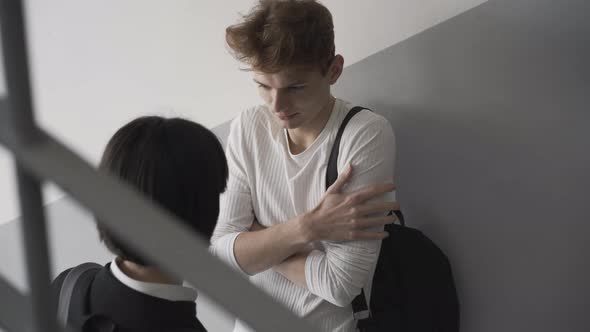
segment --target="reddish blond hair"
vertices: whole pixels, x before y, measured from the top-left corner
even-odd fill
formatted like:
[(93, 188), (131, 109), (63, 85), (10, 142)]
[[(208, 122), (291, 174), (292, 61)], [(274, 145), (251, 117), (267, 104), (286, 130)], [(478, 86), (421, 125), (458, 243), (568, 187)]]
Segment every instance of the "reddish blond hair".
[(314, 0), (260, 0), (258, 4), (247, 14), (243, 16), (242, 21), (226, 28), (226, 40), (235, 58), (250, 66), (252, 70), (257, 70), (268, 73), (275, 73), (289, 66), (319, 67), (324, 75), (326, 73), (335, 55), (334, 35), (332, 15), (326, 7)]

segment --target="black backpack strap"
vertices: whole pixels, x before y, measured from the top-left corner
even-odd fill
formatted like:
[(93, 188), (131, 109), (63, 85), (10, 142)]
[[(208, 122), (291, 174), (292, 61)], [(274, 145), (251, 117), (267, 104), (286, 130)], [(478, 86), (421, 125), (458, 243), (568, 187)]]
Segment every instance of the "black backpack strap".
[(338, 161), (340, 141), (343, 134), (345, 128), (352, 117), (358, 113), (366, 108), (360, 106), (356, 106), (349, 110), (349, 111), (342, 122), (337, 133), (329, 158), (326, 176), (326, 190), (335, 182), (338, 176), (337, 161)]
[(71, 269), (66, 276), (63, 282), (60, 290), (58, 303), (57, 314), (58, 321), (60, 321), (65, 327), (67, 324), (70, 310), (70, 306), (75, 288), (78, 281), (82, 275), (86, 272), (95, 269), (97, 270), (103, 267), (101, 265), (94, 263), (85, 263), (77, 266)]
[(353, 313), (355, 320), (359, 321), (370, 317), (371, 315), (370, 311), (367, 304), (364, 289), (361, 289), (361, 293), (354, 298), (352, 302)]
[[(349, 110), (348, 114), (346, 115), (339, 128), (329, 157), (326, 178), (326, 190), (335, 182), (338, 176), (338, 169), (337, 164), (341, 139), (344, 131), (351, 118), (361, 111), (368, 108), (357, 106)], [(352, 303), (354, 318), (359, 321), (370, 317), (370, 312), (366, 300), (365, 294), (363, 289), (361, 289), (361, 294), (354, 298)]]
[[(338, 160), (340, 143), (345, 127), (353, 116), (365, 109), (370, 110), (370, 109), (360, 106), (356, 106), (350, 110), (342, 122), (337, 133), (329, 158), (326, 176), (326, 190), (335, 182), (338, 176), (337, 162)], [(352, 302), (353, 314), (358, 323), (358, 328), (363, 332), (365, 325), (370, 324), (371, 313), (366, 300), (364, 289), (361, 289), (361, 293), (354, 298)], [(401, 225), (405, 227), (405, 222), (404, 217), (401, 211), (398, 210), (390, 212), (390, 214), (395, 213)]]

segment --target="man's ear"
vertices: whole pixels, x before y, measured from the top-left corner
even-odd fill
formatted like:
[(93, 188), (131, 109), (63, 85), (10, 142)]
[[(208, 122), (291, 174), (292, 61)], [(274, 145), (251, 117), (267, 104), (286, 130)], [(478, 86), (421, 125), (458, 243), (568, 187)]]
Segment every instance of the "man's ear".
[(328, 70), (329, 81), (330, 85), (332, 85), (336, 83), (341, 75), (343, 71), (344, 60), (343, 56), (338, 54), (334, 58)]

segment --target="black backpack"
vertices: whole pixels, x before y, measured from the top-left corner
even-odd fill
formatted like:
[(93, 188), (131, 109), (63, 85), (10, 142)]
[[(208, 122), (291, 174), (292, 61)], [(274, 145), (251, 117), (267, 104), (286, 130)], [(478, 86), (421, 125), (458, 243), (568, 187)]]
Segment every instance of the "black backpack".
[[(419, 230), (405, 226), (404, 216), (401, 211), (392, 211), (397, 217), (400, 224), (385, 225), (385, 229), (390, 236), (383, 240), (373, 280), (370, 302), (370, 310), (367, 304), (364, 289), (352, 302), (353, 312), (360, 332), (384, 331), (405, 332), (459, 332), (459, 303), (449, 261), (443, 252), (427, 237)], [(356, 114), (366, 108), (362, 107), (354, 107), (348, 112), (339, 129), (329, 159), (326, 177), (326, 188), (333, 184), (338, 177), (337, 162), (342, 134), (349, 120)]]

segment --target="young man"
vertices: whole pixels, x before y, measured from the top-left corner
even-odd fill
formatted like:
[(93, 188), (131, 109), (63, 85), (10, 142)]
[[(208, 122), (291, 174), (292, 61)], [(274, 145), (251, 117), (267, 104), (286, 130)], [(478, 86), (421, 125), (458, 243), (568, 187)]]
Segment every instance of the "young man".
[[(214, 134), (207, 129), (191, 121), (180, 119), (166, 119), (154, 116), (138, 118), (119, 129), (109, 142), (100, 162), (99, 170), (113, 175), (128, 183), (183, 221), (192, 229), (208, 237), (212, 234), (219, 212), (219, 195), (225, 190), (228, 173), (227, 163), (221, 145)], [(182, 280), (167, 274), (127, 248), (124, 242), (116, 239), (99, 222), (98, 227), (100, 237), (108, 249), (116, 255), (115, 259), (103, 267), (82, 274), (74, 289), (69, 308), (68, 324), (81, 331), (169, 331), (198, 332), (206, 330), (196, 318), (196, 290), (182, 285)], [(71, 268), (59, 275), (52, 284), (53, 298), (58, 302), (64, 281)]]
[[(365, 287), (368, 295), (379, 252), (381, 240), (388, 234), (382, 232), (384, 224), (393, 222), (395, 217), (387, 216), (388, 211), (400, 208), (392, 199), (394, 167), (394, 138), (391, 126), (383, 117), (366, 110), (359, 113), (348, 124), (341, 141), (338, 165), (340, 175), (336, 183), (326, 191), (325, 176), (328, 158), (340, 124), (353, 105), (332, 96), (329, 88), (339, 79), (343, 69), (343, 56), (335, 54), (332, 14), (323, 6), (314, 0), (261, 1), (240, 23), (226, 29), (226, 39), (235, 56), (249, 67), (264, 104), (241, 113), (232, 123), (226, 150), (230, 173), (227, 192), (222, 196), (220, 217), (212, 239), (212, 252), (223, 259), (280, 302), (324, 331), (353, 331), (356, 327), (350, 301)], [(249, 331), (238, 320), (233, 331)]]

